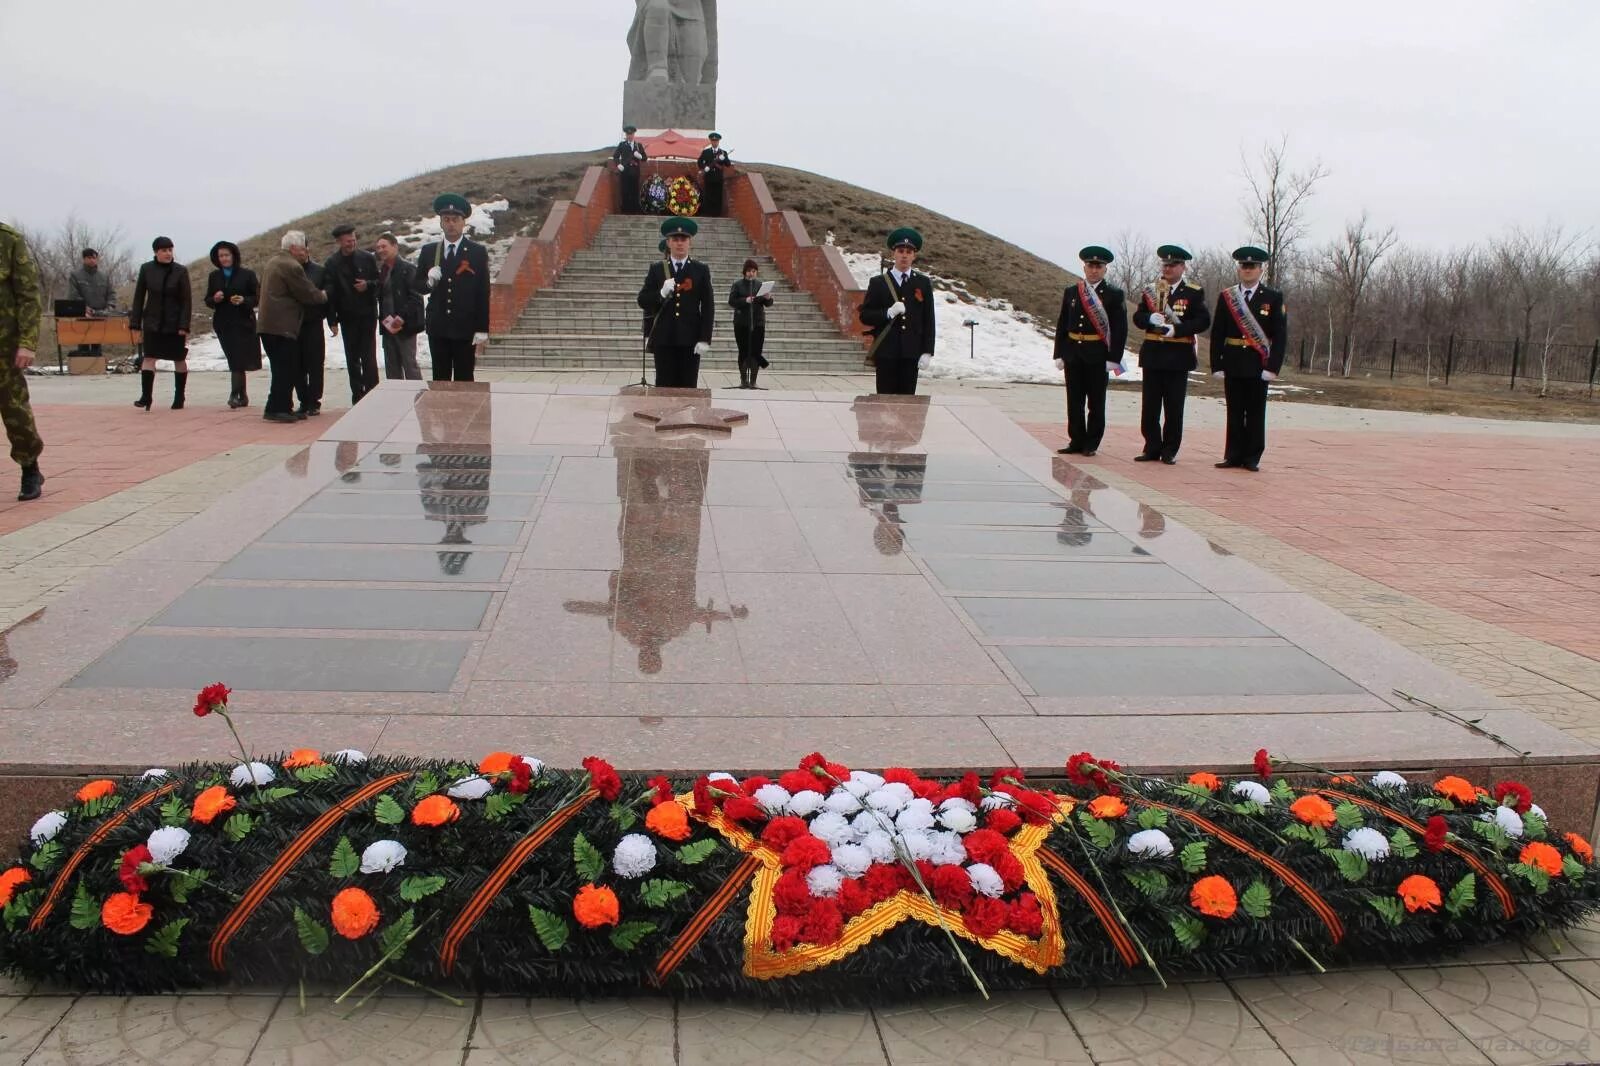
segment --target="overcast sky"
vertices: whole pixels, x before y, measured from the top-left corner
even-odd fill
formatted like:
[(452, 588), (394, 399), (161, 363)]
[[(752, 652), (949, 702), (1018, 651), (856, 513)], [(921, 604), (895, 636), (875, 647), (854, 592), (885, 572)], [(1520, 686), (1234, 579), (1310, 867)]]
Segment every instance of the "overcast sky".
[[(1326, 4), (1243, 2), (1089, 4), (1071, 0), (806, 0), (721, 0), (718, 124), (736, 157), (807, 169), (894, 195), (982, 227), (1065, 265), (1083, 243), (1112, 243), (1124, 227), (1193, 246), (1242, 244), (1240, 152), (1287, 133), (1295, 160), (1321, 159), (1333, 171), (1313, 204), (1313, 236), (1323, 239), (1364, 207), (1409, 243), (1442, 247), (1552, 220), (1581, 231), (1596, 227), (1594, 101), (1600, 98), (1600, 4), (1587, 0), (1517, 3), (1347, 0)], [(630, 0), (438, 0), (112, 3), (0, 0), (0, 217), (47, 226), (74, 210), (97, 225), (120, 225), (142, 255), (157, 232), (172, 236), (185, 259), (352, 195), (438, 166), (484, 158), (595, 147), (618, 140)]]

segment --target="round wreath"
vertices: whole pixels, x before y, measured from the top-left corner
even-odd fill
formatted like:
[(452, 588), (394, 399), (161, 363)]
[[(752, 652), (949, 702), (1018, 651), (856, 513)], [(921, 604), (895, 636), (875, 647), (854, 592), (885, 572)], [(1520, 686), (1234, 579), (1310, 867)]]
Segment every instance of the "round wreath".
[(667, 202), (668, 209), (675, 215), (686, 217), (696, 215), (700, 207), (700, 191), (689, 178), (680, 176), (670, 184)]
[(649, 181), (641, 192), (640, 199), (641, 209), (647, 212), (657, 214), (666, 213), (670, 187), (662, 175), (656, 175), (651, 177)]

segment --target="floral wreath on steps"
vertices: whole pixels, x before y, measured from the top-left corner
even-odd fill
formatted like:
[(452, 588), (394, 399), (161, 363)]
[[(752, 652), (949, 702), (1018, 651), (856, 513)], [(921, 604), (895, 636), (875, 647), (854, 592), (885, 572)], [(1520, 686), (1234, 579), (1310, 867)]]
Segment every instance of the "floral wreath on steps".
[(697, 215), (700, 208), (701, 198), (699, 189), (688, 177), (680, 176), (670, 183), (667, 201), (668, 210), (676, 216), (687, 217)]

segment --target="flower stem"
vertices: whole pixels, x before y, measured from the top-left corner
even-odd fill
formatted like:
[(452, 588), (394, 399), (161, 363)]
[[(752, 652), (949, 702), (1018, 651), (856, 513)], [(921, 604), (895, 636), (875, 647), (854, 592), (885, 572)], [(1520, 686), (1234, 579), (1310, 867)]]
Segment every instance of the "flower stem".
[(1289, 941), (1314, 967), (1320, 973), (1327, 973), (1326, 969), (1301, 943), (1296, 937), (1288, 936)]
[(396, 981), (442, 999), (457, 1007), (464, 1007), (464, 1001), (438, 990), (390, 971), (385, 970), (384, 975), (387, 979)]
[(1069, 816), (1063, 816), (1057, 824), (1066, 824), (1067, 832), (1078, 845), (1101, 887), (1103, 894), (1115, 913), (1119, 921), (1137, 946), (1147, 965), (1155, 975), (1164, 989), (1168, 986), (1164, 976), (1144, 943), (1122, 910), (1111, 890), (1098, 864)]
[(224, 706), (218, 706), (215, 711), (223, 718), (235, 740), (242, 757), (242, 764), (246, 769), (257, 798), (258, 803), (264, 803), (259, 783), (257, 781), (250, 757), (241, 738)]

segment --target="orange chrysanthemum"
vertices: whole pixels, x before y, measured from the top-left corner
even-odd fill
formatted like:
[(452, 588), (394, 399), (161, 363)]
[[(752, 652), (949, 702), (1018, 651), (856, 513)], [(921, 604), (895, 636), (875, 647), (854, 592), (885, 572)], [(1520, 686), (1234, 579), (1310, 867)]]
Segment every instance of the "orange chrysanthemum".
[(116, 787), (114, 781), (107, 779), (97, 779), (87, 783), (76, 792), (76, 799), (82, 803), (86, 803), (103, 798), (112, 794)]
[(1128, 813), (1128, 807), (1119, 797), (1108, 795), (1098, 796), (1088, 804), (1089, 812), (1098, 819), (1107, 820), (1120, 818)]
[(513, 754), (506, 752), (492, 752), (480, 762), (478, 769), (480, 774), (503, 774), (509, 772)]
[(1593, 849), (1589, 842), (1577, 833), (1565, 833), (1563, 838), (1576, 857), (1585, 864), (1592, 864), (1594, 859)]
[(1469, 804), (1477, 802), (1477, 791), (1471, 783), (1460, 777), (1451, 775), (1440, 778), (1434, 785), (1434, 791), (1457, 803)]
[(435, 827), (457, 820), (460, 816), (460, 810), (451, 799), (443, 795), (433, 795), (425, 798), (412, 810), (411, 821), (416, 825)]
[(120, 935), (133, 935), (144, 929), (153, 916), (153, 906), (140, 900), (136, 893), (118, 892), (107, 897), (101, 908), (101, 922), (104, 927)]
[(0, 908), (9, 905), (13, 898), (17, 888), (31, 880), (31, 875), (27, 869), (21, 866), (17, 866), (0, 873)]
[(1402, 880), (1396, 891), (1402, 900), (1407, 911), (1411, 912), (1436, 910), (1442, 902), (1441, 892), (1436, 882), (1424, 875), (1414, 874)]
[(1329, 784), (1348, 785), (1358, 784), (1357, 778), (1354, 775), (1344, 774), (1332, 776), (1329, 780)]
[(645, 818), (646, 828), (666, 839), (674, 841), (682, 841), (688, 838), (691, 832), (686, 813), (681, 805), (676, 802), (666, 802), (655, 805)]
[(206, 789), (196, 797), (193, 806), (192, 817), (194, 821), (204, 824), (210, 824), (219, 815), (234, 808), (237, 804), (235, 799), (223, 785), (215, 785)]
[(1328, 828), (1332, 827), (1336, 821), (1335, 811), (1331, 804), (1320, 796), (1312, 795), (1304, 795), (1294, 801), (1290, 806), (1290, 810), (1302, 823)]
[(287, 769), (293, 769), (320, 765), (324, 764), (320, 752), (316, 749), (303, 748), (293, 750), (288, 757), (284, 759), (281, 765)]
[(334, 928), (343, 937), (354, 940), (364, 937), (376, 927), (379, 921), (379, 912), (371, 896), (360, 888), (351, 887), (341, 890), (333, 899), (331, 905), (331, 917)]
[(1210, 791), (1214, 792), (1221, 788), (1222, 781), (1216, 774), (1204, 771), (1198, 771), (1190, 775), (1187, 780), (1189, 784), (1203, 787)]
[(1190, 904), (1199, 912), (1210, 917), (1225, 919), (1232, 917), (1237, 908), (1237, 896), (1231, 884), (1220, 876), (1212, 875), (1200, 879), (1191, 887)]
[(1559, 876), (1562, 871), (1562, 856), (1556, 848), (1544, 842), (1534, 841), (1525, 845), (1519, 854), (1519, 862), (1542, 871), (1552, 877)]
[(584, 927), (593, 929), (605, 925), (616, 925), (620, 919), (620, 906), (616, 895), (609, 887), (590, 885), (582, 886), (573, 902), (573, 912), (575, 917)]

